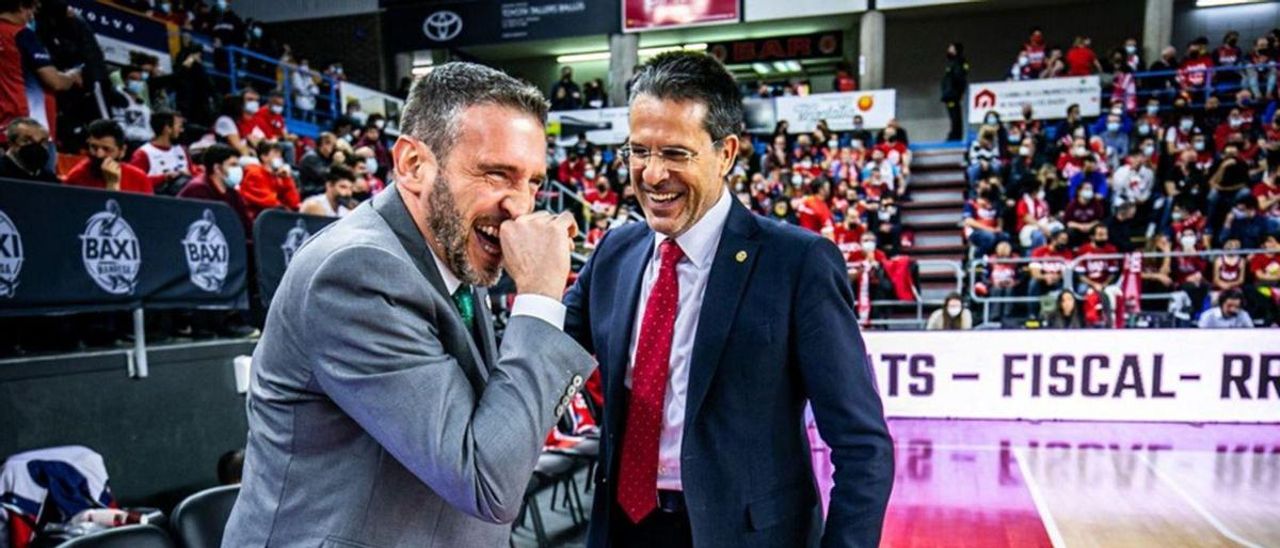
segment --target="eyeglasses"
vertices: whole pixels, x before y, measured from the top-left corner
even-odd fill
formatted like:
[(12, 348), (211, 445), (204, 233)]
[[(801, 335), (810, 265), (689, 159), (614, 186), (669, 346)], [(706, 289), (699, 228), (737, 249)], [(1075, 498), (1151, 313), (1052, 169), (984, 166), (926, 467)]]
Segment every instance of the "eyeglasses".
[[(698, 153), (681, 147), (665, 147), (656, 149), (628, 144), (622, 147), (619, 151), (622, 158), (630, 163), (631, 169), (641, 169), (648, 165), (650, 158), (657, 156), (669, 171), (679, 171), (684, 169), (697, 158)], [(718, 146), (722, 140), (713, 141), (713, 146)]]

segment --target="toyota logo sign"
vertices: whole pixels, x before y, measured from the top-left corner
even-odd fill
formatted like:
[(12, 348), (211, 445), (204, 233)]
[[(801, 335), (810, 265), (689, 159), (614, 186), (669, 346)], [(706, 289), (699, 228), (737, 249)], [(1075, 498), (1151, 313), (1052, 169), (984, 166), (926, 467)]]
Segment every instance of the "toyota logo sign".
[(445, 42), (451, 40), (459, 35), (463, 26), (462, 18), (455, 12), (446, 10), (442, 10), (431, 14), (425, 20), (423, 24), (423, 32), (428, 39), (438, 42)]

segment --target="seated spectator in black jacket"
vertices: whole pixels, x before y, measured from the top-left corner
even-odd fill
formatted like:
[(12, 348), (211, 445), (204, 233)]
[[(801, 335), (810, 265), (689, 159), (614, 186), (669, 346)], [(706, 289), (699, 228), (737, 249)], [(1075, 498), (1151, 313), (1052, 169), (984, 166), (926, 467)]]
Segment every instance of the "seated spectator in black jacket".
[(49, 169), (49, 132), (35, 120), (30, 118), (21, 117), (11, 120), (5, 130), (6, 137), (9, 147), (6, 154), (0, 157), (0, 178), (53, 183), (57, 185), (60, 181), (54, 172)]
[(320, 135), (315, 148), (307, 152), (303, 157), (300, 164), (300, 190), (303, 198), (322, 193), (325, 189), (325, 179), (329, 168), (332, 164), (337, 138), (333, 133), (325, 132)]

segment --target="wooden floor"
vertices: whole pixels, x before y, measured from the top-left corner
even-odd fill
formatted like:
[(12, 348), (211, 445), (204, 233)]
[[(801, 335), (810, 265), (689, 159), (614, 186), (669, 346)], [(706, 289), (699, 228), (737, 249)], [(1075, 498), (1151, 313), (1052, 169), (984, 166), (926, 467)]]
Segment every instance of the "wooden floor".
[[(886, 519), (882, 547), (958, 546), (963, 547), (1039, 546), (1104, 547), (1157, 546), (1280, 546), (1280, 425), (1185, 425), (1181, 424), (915, 420), (897, 419), (889, 421), (896, 443), (896, 481)], [(814, 465), (825, 496), (830, 487), (831, 470), (825, 446), (815, 442)]]

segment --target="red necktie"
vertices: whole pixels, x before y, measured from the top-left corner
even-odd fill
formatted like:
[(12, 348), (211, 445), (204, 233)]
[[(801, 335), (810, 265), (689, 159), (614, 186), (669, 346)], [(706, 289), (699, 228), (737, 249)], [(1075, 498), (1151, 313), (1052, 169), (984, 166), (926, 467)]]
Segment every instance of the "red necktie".
[(674, 325), (678, 309), (679, 285), (675, 267), (684, 254), (674, 239), (669, 238), (660, 245), (660, 270), (647, 302), (639, 336), (632, 375), (631, 394), (622, 446), (617, 497), (618, 503), (633, 523), (638, 523), (657, 507), (657, 465)]

